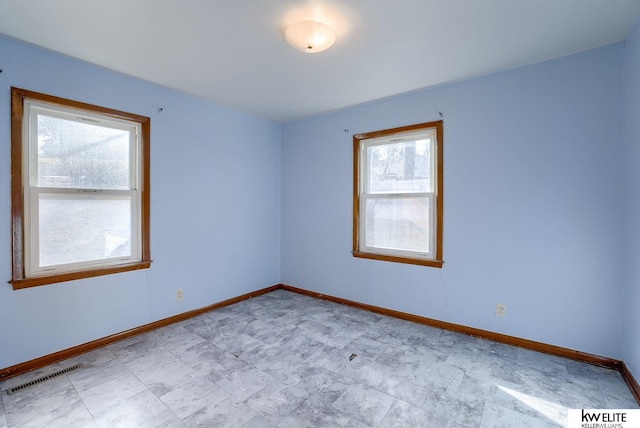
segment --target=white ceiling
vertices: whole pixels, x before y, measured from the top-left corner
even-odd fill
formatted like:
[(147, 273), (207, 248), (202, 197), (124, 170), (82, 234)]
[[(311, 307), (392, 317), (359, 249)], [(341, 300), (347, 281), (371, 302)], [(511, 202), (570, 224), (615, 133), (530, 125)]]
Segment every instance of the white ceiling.
[[(553, 58), (624, 40), (640, 15), (640, 0), (176, 0), (0, 0), (0, 33), (117, 71), (280, 122), (286, 122), (386, 97)], [(332, 48), (322, 53), (308, 54), (292, 49), (284, 40), (285, 24), (312, 18), (318, 19), (337, 30), (337, 41)]]

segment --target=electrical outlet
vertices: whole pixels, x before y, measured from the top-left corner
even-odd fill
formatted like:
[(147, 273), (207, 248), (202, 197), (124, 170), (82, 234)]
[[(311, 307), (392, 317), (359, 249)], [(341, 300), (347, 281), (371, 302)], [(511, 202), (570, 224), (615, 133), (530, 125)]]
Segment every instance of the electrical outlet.
[(176, 292), (176, 300), (178, 301), (182, 300), (183, 296), (183, 290), (181, 289), (177, 289)]
[(495, 313), (496, 317), (504, 317), (506, 314), (506, 305), (498, 303), (496, 306)]

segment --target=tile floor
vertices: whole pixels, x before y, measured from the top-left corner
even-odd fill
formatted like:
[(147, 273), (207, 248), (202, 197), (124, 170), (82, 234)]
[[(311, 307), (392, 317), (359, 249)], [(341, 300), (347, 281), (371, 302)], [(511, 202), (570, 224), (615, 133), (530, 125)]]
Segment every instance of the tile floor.
[(0, 428), (57, 427), (344, 427), (553, 427), (566, 425), (567, 408), (639, 408), (618, 372), (420, 325), (280, 290), (101, 348), (78, 357), (2, 382), (1, 391), (81, 361), (83, 368), (11, 394), (1, 393)]

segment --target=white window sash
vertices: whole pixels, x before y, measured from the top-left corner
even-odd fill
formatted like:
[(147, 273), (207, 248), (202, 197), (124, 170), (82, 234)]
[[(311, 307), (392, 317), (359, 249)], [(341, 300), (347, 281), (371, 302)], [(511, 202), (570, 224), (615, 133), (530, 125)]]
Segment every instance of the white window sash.
[[(359, 218), (359, 231), (358, 241), (359, 249), (364, 252), (390, 256), (405, 257), (432, 260), (436, 258), (436, 232), (437, 228), (436, 201), (437, 178), (436, 169), (436, 151), (435, 142), (437, 137), (435, 128), (370, 139), (363, 142), (360, 147), (360, 162), (361, 167), (359, 181), (359, 205), (360, 209)], [(420, 140), (418, 139), (431, 139), (431, 188), (429, 192), (413, 192), (407, 191), (396, 193), (370, 193), (369, 185), (370, 165), (367, 158), (367, 149), (371, 147), (391, 144), (402, 141)], [(412, 198), (428, 198), (429, 234), (428, 252), (397, 249), (368, 245), (366, 241), (367, 231), (367, 201), (375, 199)]]
[[(142, 238), (141, 234), (142, 202), (142, 195), (140, 191), (142, 175), (141, 154), (142, 146), (140, 124), (120, 119), (34, 101), (25, 101), (24, 109), (28, 120), (23, 121), (23, 154), (23, 163), (25, 242), (29, 243), (29, 251), (25, 251), (25, 277), (33, 277), (86, 270), (91, 268), (110, 267), (142, 261)], [(38, 134), (38, 118), (39, 114), (80, 122), (87, 121), (101, 126), (128, 131), (130, 136), (129, 173), (129, 190), (68, 188), (60, 187), (39, 187), (37, 166)], [(105, 199), (129, 199), (131, 204), (130, 217), (130, 235), (131, 255), (126, 257), (119, 256), (86, 261), (45, 266), (40, 265), (39, 218), (39, 197), (46, 194), (65, 195), (78, 198)]]
[[(436, 219), (435, 206), (436, 195), (432, 192), (427, 193), (375, 194), (362, 194), (360, 198), (359, 231), (359, 248), (364, 252), (401, 257), (407, 257), (423, 259), (434, 259), (436, 247), (435, 236)], [(366, 241), (367, 231), (367, 201), (377, 199), (381, 200), (396, 199), (406, 199), (410, 198), (425, 198), (429, 201), (428, 205), (429, 229), (429, 252), (406, 250), (368, 245)]]
[[(92, 268), (106, 267), (132, 263), (141, 260), (142, 256), (141, 247), (141, 232), (136, 218), (139, 214), (139, 191), (113, 190), (86, 191), (82, 189), (38, 188), (33, 186), (29, 193), (29, 208), (26, 212), (27, 225), (25, 233), (31, 248), (25, 255), (28, 276), (40, 276), (52, 274), (71, 272)], [(39, 222), (39, 203), (41, 195), (58, 195), (81, 199), (97, 199), (110, 200), (125, 199), (131, 202), (130, 235), (131, 255), (125, 257), (119, 256), (72, 263), (42, 266), (40, 262)]]

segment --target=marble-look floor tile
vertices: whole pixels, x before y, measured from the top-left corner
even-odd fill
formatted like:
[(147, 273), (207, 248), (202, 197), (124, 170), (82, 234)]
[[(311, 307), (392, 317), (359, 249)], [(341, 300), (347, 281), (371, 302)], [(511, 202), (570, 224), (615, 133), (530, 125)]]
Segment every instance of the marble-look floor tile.
[(351, 419), (345, 424), (344, 428), (372, 428), (371, 426), (364, 423), (358, 420), (354, 419)]
[(209, 428), (215, 427), (218, 428), (232, 428), (241, 427), (252, 419), (256, 414), (252, 409), (245, 405), (230, 398), (226, 398), (222, 400), (214, 402), (190, 416), (184, 420), (188, 427)]
[(185, 422), (177, 416), (170, 410), (166, 410), (153, 416), (152, 416), (136, 426), (136, 428), (188, 428)]
[(521, 414), (525, 414), (537, 419), (543, 419), (550, 422), (563, 425), (567, 418), (567, 407), (556, 400), (550, 399), (552, 396), (527, 392), (515, 385), (509, 385), (499, 384), (495, 394), (488, 397), (486, 401), (490, 404), (513, 410)]
[(422, 334), (423, 330), (421, 325), (395, 318), (389, 317), (385, 317), (375, 324), (377, 334), (382, 338), (386, 338), (387, 341), (391, 342), (402, 343), (409, 337), (413, 335), (418, 336)]
[(66, 386), (54, 387), (50, 385), (40, 384), (18, 392), (9, 396), (4, 395), (3, 400), (7, 408), (6, 417), (8, 426), (26, 428), (49, 427), (62, 428), (66, 426), (80, 427), (87, 426), (96, 426), (92, 416), (88, 411), (74, 387), (65, 379)]
[(140, 334), (106, 346), (121, 362), (126, 363), (147, 355), (152, 355), (155, 351), (159, 349), (159, 345), (147, 334)]
[(265, 369), (269, 368), (271, 364), (290, 357), (290, 352), (282, 347), (264, 344), (248, 352), (243, 353), (241, 360), (251, 365), (260, 369)]
[(420, 365), (414, 372), (412, 378), (414, 383), (421, 385), (427, 383), (431, 383), (448, 387), (449, 388), (457, 388), (461, 385), (465, 375), (464, 369), (450, 365), (444, 362), (437, 362), (434, 364)]
[(517, 370), (517, 364), (513, 355), (506, 355), (502, 356), (478, 349), (476, 350), (466, 347), (454, 348), (446, 358), (446, 363), (464, 369), (467, 374), (479, 374), (477, 375), (496, 374), (498, 375), (503, 374), (508, 375)]
[(260, 366), (265, 372), (269, 374), (278, 382), (283, 385), (294, 385), (302, 381), (307, 376), (315, 371), (315, 368), (311, 367), (308, 363), (298, 356), (294, 354), (284, 353), (280, 359), (272, 360), (268, 365), (260, 364)]
[(105, 360), (101, 360), (93, 362), (82, 363), (83, 365), (74, 371), (68, 373), (68, 377), (79, 392), (85, 391), (96, 387), (103, 383), (107, 382), (113, 379), (118, 379), (131, 373), (129, 368), (116, 358)]
[(256, 428), (293, 427), (339, 427), (352, 428), (395, 427), (549, 427), (566, 426), (568, 408), (639, 408), (619, 372), (392, 318), (281, 290), (276, 291), (129, 338), (0, 383), (1, 391), (82, 362), (84, 367), (11, 394), (0, 394), (0, 428), (116, 427), (137, 428), (233, 427)]
[(490, 374), (465, 371), (464, 376), (458, 388), (451, 388), (452, 391), (457, 391), (458, 393), (483, 397), (495, 394), (499, 384), (510, 384), (507, 382), (500, 381), (496, 378), (493, 378)]
[(227, 337), (222, 340), (216, 342), (217, 346), (224, 351), (238, 357), (247, 352), (249, 352), (263, 345), (264, 343), (246, 334), (242, 333), (232, 337)]
[(175, 323), (166, 326), (160, 329), (156, 329), (151, 331), (147, 333), (149, 340), (156, 342), (158, 345), (163, 346), (166, 342), (176, 338), (187, 336), (192, 332), (188, 329), (181, 323)]
[(8, 428), (8, 425), (5, 413), (3, 400), (0, 398), (0, 428)]
[(99, 426), (96, 422), (91, 414), (81, 405), (68, 405), (65, 407), (59, 408), (59, 411), (46, 415), (42, 415), (38, 418), (32, 419), (27, 422), (21, 423), (20, 427), (27, 428), (36, 428), (40, 427), (55, 428), (98, 428)]
[(327, 345), (313, 338), (305, 336), (301, 329), (296, 329), (293, 336), (288, 337), (281, 346), (281, 348), (305, 360), (324, 349)]
[(517, 351), (517, 364), (551, 376), (565, 378), (568, 373), (567, 364), (567, 360), (563, 358), (555, 356), (540, 353), (525, 349), (519, 348)]
[(158, 396), (163, 395), (174, 387), (185, 382), (186, 379), (198, 377), (196, 371), (174, 355), (163, 349), (158, 349), (153, 353), (139, 358), (128, 363), (127, 366), (152, 392)]
[(172, 412), (180, 418), (184, 419), (201, 410), (213, 403), (228, 398), (228, 394), (213, 382), (205, 378), (199, 378), (194, 380), (180, 385), (160, 397), (160, 399)]
[(376, 426), (380, 423), (396, 400), (395, 398), (379, 391), (361, 384), (353, 384), (333, 403), (333, 407), (351, 417), (371, 426)]
[(349, 421), (349, 417), (336, 409), (329, 407), (318, 408), (304, 402), (291, 413), (280, 423), (278, 424), (278, 428), (306, 428), (329, 427), (342, 427)]
[(427, 356), (432, 357), (436, 357), (441, 360), (445, 360), (449, 356), (453, 349), (457, 340), (457, 336), (452, 336), (444, 334), (438, 335), (429, 335), (425, 337), (413, 335), (409, 336), (402, 342), (402, 346), (414, 355), (423, 357)]
[(333, 326), (313, 321), (306, 321), (298, 326), (301, 330), (303, 335), (319, 341), (328, 346), (342, 349), (357, 337), (358, 333), (350, 330), (340, 329)]
[(142, 425), (147, 421), (157, 418), (160, 414), (165, 414), (168, 409), (165, 404), (161, 401), (148, 389), (144, 389), (136, 394), (124, 397), (108, 406), (106, 406), (98, 411), (92, 411), (92, 415), (99, 426), (104, 428), (123, 427), (136, 427)]
[(345, 347), (348, 351), (352, 353), (360, 356), (364, 356), (369, 358), (374, 359), (378, 358), (389, 346), (388, 344), (381, 342), (375, 340), (364, 336), (358, 336)]
[(273, 319), (268, 322), (264, 319), (258, 319), (247, 325), (244, 331), (246, 334), (266, 344), (274, 346), (281, 346), (292, 337), (297, 337), (297, 326), (287, 321), (290, 317), (286, 317), (286, 319)]
[(388, 378), (394, 374), (394, 371), (388, 367), (376, 361), (363, 356), (357, 356), (347, 364), (343, 374), (348, 377), (356, 381), (369, 386), (374, 387), (378, 386), (383, 380)]
[(425, 355), (419, 354), (409, 347), (405, 345), (390, 346), (375, 360), (378, 362), (391, 368), (396, 375), (402, 377), (408, 377), (412, 376), (416, 369), (421, 366), (427, 368), (439, 362), (444, 361), (444, 357), (436, 355)]
[(215, 373), (222, 374), (237, 370), (241, 370), (247, 367), (248, 363), (242, 359), (226, 352), (222, 350), (215, 344), (206, 341), (193, 346), (185, 351), (179, 356), (180, 360), (184, 362), (202, 375)]
[(278, 424), (303, 402), (308, 398), (304, 388), (296, 386), (286, 386), (275, 384), (270, 384), (253, 395), (244, 402), (257, 413), (261, 415), (274, 424)]
[(264, 417), (261, 415), (255, 415), (254, 417), (249, 420), (249, 421), (242, 425), (242, 428), (274, 428), (275, 426)]
[(539, 428), (548, 428), (554, 424), (550, 421), (539, 418), (535, 418), (522, 412), (491, 403), (485, 406), (479, 427), (482, 428), (511, 428), (516, 427)]
[(267, 386), (267, 385), (275, 383), (275, 378), (267, 373), (254, 367), (248, 367), (241, 371), (234, 371), (228, 375), (217, 380), (216, 384), (225, 391), (230, 396), (236, 400), (242, 402)]
[(182, 335), (170, 337), (163, 341), (160, 346), (164, 349), (179, 357), (183, 353), (188, 349), (198, 344), (205, 342), (207, 340), (193, 333), (188, 332)]
[(148, 389), (144, 383), (132, 373), (129, 371), (114, 375), (106, 382), (101, 382), (90, 388), (84, 390), (76, 388), (86, 407), (94, 414), (101, 412), (115, 405), (123, 400), (123, 398), (134, 396)]
[[(459, 424), (463, 426), (472, 427), (477, 427), (480, 423), (483, 413), (485, 401), (482, 396), (471, 395), (467, 395), (456, 392), (451, 392), (447, 387), (439, 390), (437, 394), (429, 395), (425, 401), (423, 407), (430, 410), (434, 420), (439, 422), (443, 425)], [(437, 396), (437, 401), (433, 401)]]
[(346, 377), (341, 377), (321, 369), (316, 369), (302, 380), (297, 387), (305, 391), (303, 393), (307, 398), (304, 404), (319, 409), (324, 409), (331, 406), (355, 381)]
[(433, 386), (428, 384), (417, 385), (404, 378), (393, 375), (385, 378), (383, 380), (376, 388), (388, 395), (392, 396), (418, 407), (422, 407)]
[(421, 428), (431, 426), (438, 426), (435, 422), (433, 414), (419, 407), (414, 406), (402, 400), (396, 400), (391, 408), (384, 417), (381, 423), (376, 427), (381, 428)]

